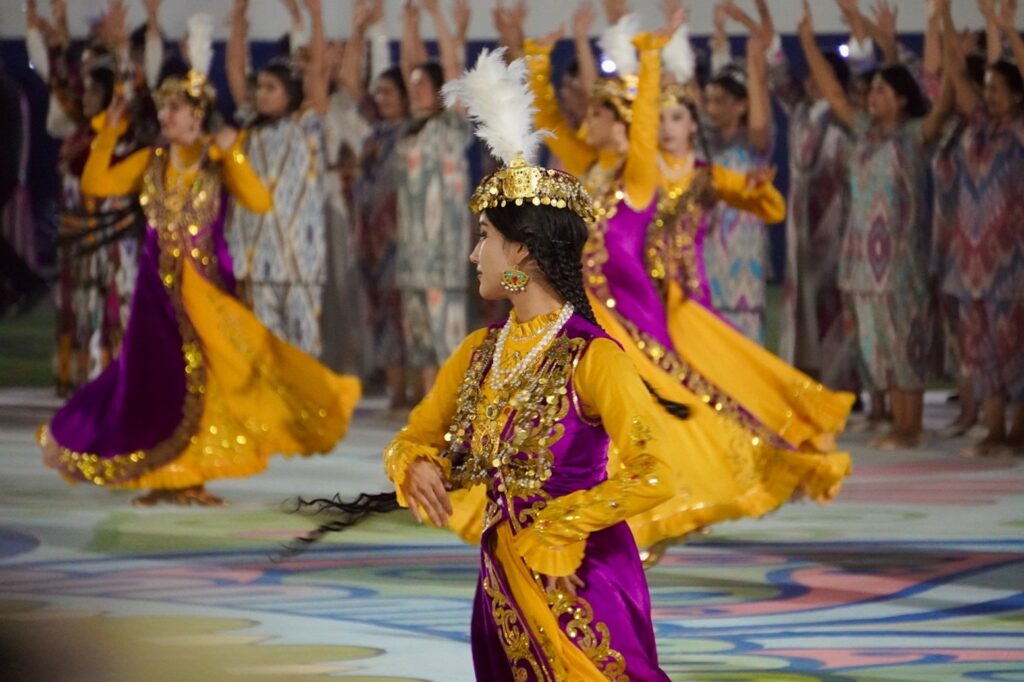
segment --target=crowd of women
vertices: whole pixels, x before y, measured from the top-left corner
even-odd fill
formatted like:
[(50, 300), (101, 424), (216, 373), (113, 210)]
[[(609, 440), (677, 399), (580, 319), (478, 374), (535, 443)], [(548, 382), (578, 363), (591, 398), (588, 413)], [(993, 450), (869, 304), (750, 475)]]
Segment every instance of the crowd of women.
[[(632, 43), (639, 30), (624, 0), (603, 0), (608, 29), (592, 44), (596, 13), (586, 1), (570, 17), (575, 58), (553, 66), (552, 49), (566, 31), (529, 39), (525, 34), (526, 4), (497, 4), (491, 14), (507, 59), (525, 56), (552, 164), (582, 177), (605, 221), (592, 231), (582, 262), (598, 322), (625, 346), (663, 401), (690, 405), (689, 438), (709, 407), (705, 438), (734, 444), (741, 434), (750, 470), (769, 480), (773, 451), (830, 453), (849, 407), (845, 390), (869, 395), (868, 425), (892, 424), (874, 443), (883, 448), (921, 445), (923, 392), (930, 381), (955, 380), (962, 413), (943, 435), (963, 436), (980, 420), (986, 435), (966, 451), (989, 455), (1024, 445), (1024, 221), (1012, 184), (1024, 162), (1024, 43), (1015, 29), (1015, 1), (979, 0), (984, 30), (961, 30), (953, 24), (948, 0), (929, 2), (921, 56), (900, 43), (894, 9), (884, 0), (868, 11), (855, 0), (836, 0), (852, 34), (840, 50), (821, 50), (808, 5), (796, 28), (807, 69), (803, 76), (791, 67), (766, 1), (753, 0), (751, 14), (728, 0), (716, 4), (709, 59), (694, 52), (681, 3), (662, 3), (670, 38)], [(405, 2), (397, 65), (392, 65), (381, 0), (356, 0), (348, 39), (328, 39), (319, 0), (284, 0), (293, 25), (270, 60), (251, 64), (246, 0), (233, 0), (225, 66), (231, 107), (205, 102), (203, 153), (169, 149), (165, 161), (183, 183), (211, 154), (236, 155), (267, 196), (223, 172), (230, 193), (217, 245), (231, 291), (273, 335), (330, 367), (386, 389), (391, 408), (404, 409), (423, 399), (468, 329), (503, 316), (503, 305), (479, 301), (467, 255), (475, 226), (467, 205), (472, 186), (472, 129), (463, 112), (444, 108), (440, 89), (463, 68), (471, 6), (456, 0), (448, 17), (439, 0)], [(33, 67), (51, 88), (45, 129), (60, 141), (55, 370), (58, 392), (70, 396), (119, 360), (145, 257), (148, 199), (143, 174), (153, 150), (170, 141), (159, 89), (170, 78), (189, 78), (192, 56), (160, 31), (160, 0), (144, 0), (148, 21), (129, 34), (123, 0), (112, 0), (84, 40), (71, 40), (63, 0), (53, 0), (49, 20), (29, 2), (26, 41)], [(780, 359), (764, 351), (766, 288), (771, 269), (766, 225), (786, 220)], [(35, 256), (18, 223), (24, 196), (12, 190), (5, 208), (4, 262), (32, 265)], [(790, 196), (778, 196), (770, 163), (778, 134), (773, 104), (787, 114)], [(726, 31), (730, 22), (748, 30), (740, 55), (732, 55)], [(425, 13), (434, 26), (439, 56), (432, 59), (420, 32)], [(814, 477), (794, 460), (783, 467), (794, 481)], [(822, 498), (839, 477), (818, 474)], [(713, 478), (699, 462), (688, 475)]]

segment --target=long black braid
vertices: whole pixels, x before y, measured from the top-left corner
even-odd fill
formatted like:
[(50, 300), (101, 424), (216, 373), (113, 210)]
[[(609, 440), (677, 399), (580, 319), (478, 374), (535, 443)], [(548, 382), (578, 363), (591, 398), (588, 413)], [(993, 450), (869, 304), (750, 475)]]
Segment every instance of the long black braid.
[[(531, 258), (550, 286), (582, 316), (594, 325), (599, 326), (585, 291), (582, 272), (582, 252), (588, 236), (588, 230), (583, 220), (570, 210), (527, 204), (523, 206), (490, 207), (486, 212), (488, 219), (506, 239), (524, 244), (528, 249)], [(663, 398), (645, 379), (644, 384), (659, 405), (672, 415), (684, 420), (691, 414), (687, 405)]]

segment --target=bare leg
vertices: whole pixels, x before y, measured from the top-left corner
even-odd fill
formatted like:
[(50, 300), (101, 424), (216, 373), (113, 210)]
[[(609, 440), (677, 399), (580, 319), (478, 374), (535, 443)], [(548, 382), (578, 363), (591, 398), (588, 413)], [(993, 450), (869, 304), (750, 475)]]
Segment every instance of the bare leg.
[(984, 403), (984, 425), (987, 430), (986, 436), (980, 441), (964, 449), (962, 453), (966, 456), (986, 456), (1004, 454), (1008, 451), (1008, 440), (1005, 423), (1006, 401), (1002, 396), (996, 396), (987, 399)]
[(392, 409), (399, 409), (404, 408), (409, 405), (406, 394), (405, 377), (404, 368), (401, 366), (391, 366), (386, 369), (386, 378), (389, 395), (389, 407)]
[(957, 384), (957, 393), (959, 397), (960, 412), (956, 419), (940, 431), (945, 438), (961, 437), (974, 426), (978, 419), (978, 406), (974, 396), (972, 383), (968, 377), (961, 377)]

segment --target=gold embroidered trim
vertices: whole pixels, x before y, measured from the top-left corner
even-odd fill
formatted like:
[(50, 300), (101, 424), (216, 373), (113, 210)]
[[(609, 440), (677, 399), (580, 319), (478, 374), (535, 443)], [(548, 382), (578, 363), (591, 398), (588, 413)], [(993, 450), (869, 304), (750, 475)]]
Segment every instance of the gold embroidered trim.
[(655, 219), (646, 236), (645, 252), (647, 272), (661, 293), (663, 302), (667, 299), (667, 284), (671, 281), (677, 281), (687, 295), (693, 297), (700, 294), (699, 269), (695, 247), (695, 240), (703, 215), (702, 207), (715, 198), (710, 170), (707, 166), (696, 169), (692, 180), (685, 189), (676, 186), (662, 193), (657, 204)]
[[(530, 672), (540, 682), (556, 682), (557, 678), (550, 675), (548, 669), (540, 664), (534, 654), (529, 629), (521, 620), (517, 611), (512, 605), (510, 600), (499, 587), (500, 579), (491, 559), (485, 551), (483, 557), (482, 588), (490, 599), (492, 618), (498, 629), (499, 640), (508, 660), (515, 682), (525, 682), (530, 679)], [(550, 642), (545, 649), (548, 658), (554, 666), (557, 662), (556, 658), (550, 654)]]
[[(160, 247), (159, 274), (173, 307), (181, 336), (186, 388), (181, 420), (169, 437), (150, 448), (117, 455), (109, 456), (74, 451), (57, 445), (46, 426), (40, 433), (39, 440), (41, 447), (55, 449), (58, 464), (69, 477), (83, 479), (98, 485), (117, 484), (137, 477), (162, 465), (192, 442), (202, 415), (206, 378), (205, 360), (194, 329), (184, 311), (181, 296), (182, 255), (186, 255), (196, 261), (196, 255), (184, 248), (185, 238), (179, 226), (187, 224), (190, 235), (194, 237), (216, 217), (220, 199), (220, 179), (213, 170), (202, 168), (191, 186), (179, 192), (180, 206), (179, 211), (173, 211), (163, 184), (167, 163), (166, 153), (154, 153), (144, 175), (143, 191), (140, 200), (150, 225), (157, 232)], [(217, 269), (215, 258), (204, 261), (204, 254), (199, 254), (198, 267)], [(190, 191), (195, 194), (188, 200)], [(172, 204), (179, 206), (177, 199)]]
[(588, 658), (607, 679), (613, 682), (630, 682), (625, 672), (626, 665), (623, 655), (611, 648), (611, 639), (608, 627), (604, 622), (594, 623), (593, 607), (584, 599), (561, 591), (552, 590), (546, 592), (548, 605), (555, 617), (560, 620), (562, 616), (570, 616), (570, 620), (562, 626), (567, 636)]

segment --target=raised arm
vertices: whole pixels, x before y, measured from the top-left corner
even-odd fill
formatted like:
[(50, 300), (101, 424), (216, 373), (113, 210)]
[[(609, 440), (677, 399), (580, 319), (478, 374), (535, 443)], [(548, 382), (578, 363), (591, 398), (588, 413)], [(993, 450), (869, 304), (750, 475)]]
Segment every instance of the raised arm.
[(535, 105), (537, 109), (535, 116), (536, 128), (550, 131), (553, 135), (545, 138), (545, 144), (556, 155), (568, 172), (578, 176), (585, 172), (597, 159), (597, 152), (577, 136), (576, 131), (569, 124), (559, 106), (551, 79), (551, 65), (550, 54), (554, 45), (564, 34), (564, 28), (560, 28), (547, 36), (536, 41), (528, 39), (525, 42), (526, 62), (530, 73), (530, 86), (535, 96)]
[(828, 102), (836, 119), (848, 128), (852, 128), (855, 120), (855, 111), (846, 94), (830, 66), (825, 59), (815, 40), (813, 21), (808, 1), (804, 0), (803, 15), (798, 26), (798, 34), (811, 76), (823, 96)]
[(323, 23), (322, 0), (303, 0), (310, 17), (311, 23), (310, 61), (307, 68), (304, 82), (305, 88), (306, 104), (321, 116), (325, 115), (328, 107), (329, 85), (329, 78), (326, 55), (327, 47)]
[(1003, 0), (1001, 10), (997, 15), (997, 20), (1002, 31), (1009, 43), (1018, 69), (1024, 78), (1024, 39), (1022, 39), (1015, 25), (1015, 20), (1017, 5), (1016, 0)]
[(103, 126), (92, 144), (81, 178), (81, 190), (83, 194), (96, 197), (120, 196), (134, 193), (139, 189), (151, 152), (149, 148), (142, 149), (115, 164), (112, 161), (115, 147), (119, 138), (124, 132), (127, 126), (125, 118), (126, 105), (123, 97), (115, 97), (107, 111), (103, 121)]
[(590, 42), (590, 31), (594, 17), (593, 8), (590, 0), (582, 0), (573, 16), (572, 25), (575, 49), (579, 72), (579, 78), (581, 85), (585, 92), (589, 93), (597, 82), (598, 72), (596, 60)]
[(459, 72), (464, 68), (464, 62), (468, 44), (468, 32), (472, 14), (468, 0), (455, 0), (452, 8), (453, 24), (453, 34), (455, 45), (456, 54), (459, 60)]
[(943, 31), (944, 78), (951, 84), (956, 108), (965, 116), (972, 115), (981, 102), (980, 96), (968, 77), (964, 57), (961, 53), (956, 38), (956, 28), (953, 22), (950, 3), (946, 0), (939, 0), (938, 5)]
[(366, 32), (369, 27), (383, 18), (383, 0), (358, 0), (353, 4), (352, 23), (352, 33), (345, 45), (339, 72), (340, 85), (354, 100), (359, 101), (364, 93), (363, 76), (363, 67), (366, 48)]
[(519, 0), (513, 7), (507, 7), (499, 0), (495, 5), (492, 11), (492, 17), (499, 39), (499, 44), (507, 49), (506, 56), (509, 61), (525, 56), (524, 49), (525, 37), (523, 29), (527, 12), (526, 0)]
[(927, 81), (933, 82), (940, 77), (943, 69), (942, 24), (942, 18), (938, 3), (934, 0), (928, 0), (927, 9), (927, 26), (924, 41), (922, 71)]
[(748, 132), (752, 146), (762, 153), (767, 153), (772, 146), (774, 121), (768, 82), (768, 73), (765, 52), (766, 46), (759, 35), (751, 35), (747, 42), (748, 96), (749, 107), (748, 120)]
[(726, 27), (729, 17), (729, 12), (732, 5), (731, 0), (722, 0), (714, 5), (713, 16), (714, 31), (710, 42), (711, 52), (711, 69), (713, 75), (732, 61), (731, 49), (726, 31)]
[(985, 20), (986, 28), (986, 63), (991, 65), (1002, 59), (1003, 48), (1002, 37), (997, 15), (996, 0), (977, 0), (978, 8)]
[(679, 25), (670, 25), (658, 33), (642, 33), (633, 38), (633, 43), (637, 50), (639, 61), (638, 81), (636, 98), (632, 106), (632, 120), (629, 127), (629, 142), (623, 174), (623, 178), (627, 194), (632, 205), (640, 209), (649, 205), (659, 184), (661, 176), (657, 165), (658, 153), (658, 135), (660, 111), (661, 49), (668, 41), (668, 34), (663, 33), (669, 29), (673, 32)]
[(439, 47), (441, 64), (445, 83), (458, 77), (461, 71), (462, 59), (459, 54), (459, 47), (455, 38), (448, 26), (438, 0), (421, 0), (423, 7), (432, 18), (435, 28)]
[(164, 48), (162, 35), (159, 22), (159, 11), (163, 0), (144, 0), (147, 17), (147, 25), (144, 50), (144, 73), (147, 85), (151, 90), (155, 90), (159, 85), (159, 78), (164, 59)]
[(400, 67), (404, 81), (410, 84), (413, 70), (419, 65), (427, 61), (428, 57), (426, 47), (420, 32), (420, 8), (413, 0), (407, 0), (403, 8), (403, 29), (400, 47)]
[(230, 32), (225, 54), (227, 79), (230, 93), (237, 109), (251, 104), (247, 80), (248, 60), (247, 54), (248, 28), (247, 12), (248, 0), (234, 0), (230, 16)]

